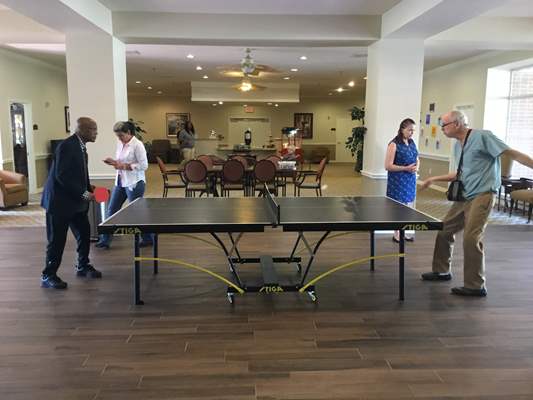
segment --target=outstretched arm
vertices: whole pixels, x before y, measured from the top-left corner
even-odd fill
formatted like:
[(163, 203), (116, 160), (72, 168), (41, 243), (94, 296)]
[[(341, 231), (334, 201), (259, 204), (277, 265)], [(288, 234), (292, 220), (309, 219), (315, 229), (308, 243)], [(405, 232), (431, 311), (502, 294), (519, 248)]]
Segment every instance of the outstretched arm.
[(427, 178), (426, 180), (421, 181), (421, 189), (425, 189), (435, 182), (449, 182), (455, 179), (457, 174), (456, 172), (451, 172), (450, 174), (437, 176)]
[(506, 149), (502, 154), (504, 153), (511, 158), (516, 161), (532, 169), (533, 169), (533, 158), (532, 158), (526, 154), (523, 153), (513, 149)]

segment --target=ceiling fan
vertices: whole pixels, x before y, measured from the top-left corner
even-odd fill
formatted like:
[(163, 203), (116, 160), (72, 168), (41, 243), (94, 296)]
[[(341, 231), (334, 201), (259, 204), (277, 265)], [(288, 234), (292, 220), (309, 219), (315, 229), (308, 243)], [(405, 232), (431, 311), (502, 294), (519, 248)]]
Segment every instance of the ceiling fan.
[(251, 77), (265, 77), (272, 74), (278, 74), (281, 72), (274, 68), (267, 65), (259, 64), (256, 63), (251, 54), (252, 49), (246, 48), (244, 57), (239, 64), (226, 65), (218, 66), (217, 69), (220, 70), (220, 74), (227, 77), (238, 77), (242, 78)]

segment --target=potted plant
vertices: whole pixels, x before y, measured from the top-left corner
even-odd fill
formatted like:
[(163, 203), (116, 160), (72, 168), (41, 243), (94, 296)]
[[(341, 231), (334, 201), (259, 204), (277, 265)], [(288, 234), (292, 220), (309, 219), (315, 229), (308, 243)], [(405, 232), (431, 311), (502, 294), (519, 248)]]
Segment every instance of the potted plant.
[(145, 123), (142, 121), (136, 121), (131, 118), (130, 117), (128, 121), (134, 125), (135, 129), (135, 135), (139, 140), (143, 141), (143, 134), (146, 134), (146, 130), (145, 130), (140, 126)]
[(361, 122), (361, 126), (354, 127), (352, 130), (352, 135), (348, 137), (345, 144), (346, 148), (351, 151), (352, 156), (355, 156), (355, 171), (360, 172), (363, 166), (363, 152), (364, 138), (367, 128), (364, 126), (365, 122), (364, 123), (365, 112), (364, 107), (360, 108), (354, 105), (350, 111), (352, 120), (356, 120)]

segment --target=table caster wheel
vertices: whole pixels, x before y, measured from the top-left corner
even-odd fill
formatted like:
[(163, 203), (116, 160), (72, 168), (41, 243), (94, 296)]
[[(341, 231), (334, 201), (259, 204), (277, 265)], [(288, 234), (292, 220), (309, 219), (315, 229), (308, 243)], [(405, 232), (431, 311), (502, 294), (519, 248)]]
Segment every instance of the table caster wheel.
[(308, 291), (307, 293), (310, 298), (313, 302), (316, 302), (317, 301), (317, 297), (314, 291)]
[(232, 293), (227, 293), (227, 297), (228, 301), (230, 304), (234, 304), (234, 294)]

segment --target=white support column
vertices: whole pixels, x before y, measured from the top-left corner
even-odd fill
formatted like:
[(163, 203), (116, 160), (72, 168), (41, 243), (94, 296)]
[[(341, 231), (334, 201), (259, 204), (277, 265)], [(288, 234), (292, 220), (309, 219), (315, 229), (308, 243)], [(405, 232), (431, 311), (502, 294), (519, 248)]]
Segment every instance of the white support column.
[(384, 162), (387, 145), (396, 134), (401, 121), (406, 118), (411, 118), (418, 123), (420, 114), (422, 90), (424, 54), (424, 44), (422, 40), (383, 39), (369, 46), (368, 51), (366, 100), (365, 108), (366, 112), (365, 124), (368, 129), (365, 138), (362, 174), (371, 178), (380, 179), (386, 178), (386, 172), (384, 168)]
[(68, 32), (66, 36), (66, 55), (68, 91), (71, 121), (71, 132), (75, 129), (77, 117), (86, 116), (91, 117), (97, 122), (99, 133), (95, 143), (88, 146), (89, 158), (89, 169), (91, 178), (111, 178), (115, 172), (101, 161), (108, 156), (114, 157), (116, 138), (112, 131), (113, 124), (119, 120), (128, 120), (128, 112), (126, 70), (125, 45), (114, 37), (100, 30), (93, 31), (84, 31)]

